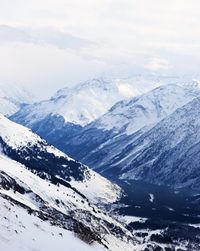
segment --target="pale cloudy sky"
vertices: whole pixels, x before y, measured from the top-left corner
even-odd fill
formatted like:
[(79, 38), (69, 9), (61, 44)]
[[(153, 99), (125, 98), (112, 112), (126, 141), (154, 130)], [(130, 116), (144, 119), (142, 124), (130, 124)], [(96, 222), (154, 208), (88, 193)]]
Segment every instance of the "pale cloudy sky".
[(199, 74), (200, 58), (200, 0), (194, 0), (0, 0), (0, 83), (16, 83), (21, 84), (35, 91), (40, 91), (41, 95), (45, 95), (61, 87), (73, 84), (82, 80), (98, 76), (104, 76), (127, 77), (138, 73), (177, 74)]

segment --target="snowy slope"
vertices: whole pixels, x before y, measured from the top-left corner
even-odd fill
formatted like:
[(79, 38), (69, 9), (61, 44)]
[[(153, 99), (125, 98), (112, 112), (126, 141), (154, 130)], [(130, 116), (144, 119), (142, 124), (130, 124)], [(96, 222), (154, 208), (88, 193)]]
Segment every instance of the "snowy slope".
[(42, 173), (42, 172), (46, 173), (51, 176), (66, 180), (72, 184), (76, 187), (77, 186), (81, 192), (85, 193), (86, 195), (90, 195), (90, 199), (94, 201), (100, 200), (106, 202), (112, 202), (118, 199), (121, 193), (119, 187), (113, 184), (95, 172), (94, 172), (87, 167), (76, 161), (70, 158), (66, 155), (52, 146), (49, 145), (37, 135), (33, 133), (28, 129), (9, 120), (2, 115), (0, 115), (0, 139), (2, 144), (3, 150), (6, 154), (17, 161), (22, 163), (31, 169)]
[(0, 197), (0, 235), (0, 239), (1, 251), (19, 251), (24, 250), (29, 251), (34, 249), (35, 250), (46, 251), (44, 250), (55, 251), (56, 248), (60, 251), (66, 251), (66, 246), (72, 251), (77, 251), (81, 250), (85, 251), (100, 250), (104, 250), (103, 248), (96, 245), (91, 247), (74, 236), (72, 232), (55, 226), (51, 226), (50, 223), (45, 222), (37, 218), (36, 216), (28, 214), (26, 211), (21, 208), (16, 206), (9, 201)]
[(189, 86), (181, 86), (173, 84), (169, 85), (161, 86), (147, 93), (137, 97), (120, 102), (111, 108), (109, 112), (100, 118), (96, 123), (96, 127), (105, 130), (112, 130), (121, 131), (126, 126), (126, 134), (130, 135), (141, 129), (145, 126), (150, 126), (155, 124), (174, 111), (188, 102), (192, 99), (200, 94), (200, 90), (197, 85), (197, 88), (192, 88)]
[(92, 79), (82, 82), (71, 88), (67, 87), (59, 90), (48, 100), (39, 102), (27, 107), (23, 108), (13, 117), (17, 122), (27, 126), (33, 128), (41, 121), (50, 116), (62, 117), (65, 123), (70, 123), (83, 126), (95, 120), (106, 112), (118, 101), (140, 95), (152, 89), (161, 85), (172, 84), (176, 84), (178, 83), (182, 85), (190, 83), (193, 84), (199, 82), (186, 77), (175, 77), (153, 76), (154, 75), (146, 76), (135, 75), (134, 77), (125, 79), (107, 79), (109, 78)]
[(64, 88), (60, 90), (53, 96), (48, 100), (40, 102), (24, 108), (18, 113), (15, 116), (15, 120), (29, 127), (34, 127), (34, 125), (38, 123), (45, 118), (51, 115), (60, 116), (64, 119), (65, 123), (70, 123), (77, 124), (83, 126), (94, 120), (106, 112), (113, 104), (122, 99), (128, 98), (136, 95), (140, 93), (145, 88), (137, 88), (132, 84), (130, 80), (125, 81), (115, 80), (92, 79), (85, 82), (81, 83), (74, 87), (70, 88)]
[(199, 156), (200, 150), (199, 133), (200, 135), (200, 99), (196, 98), (167, 117), (150, 130), (146, 132), (136, 139), (132, 144), (132, 150), (127, 150), (127, 154), (126, 158), (122, 159), (119, 157), (115, 164), (119, 169), (123, 167), (123, 172), (121, 169), (121, 177), (124, 179), (142, 179), (158, 184), (166, 184), (177, 188), (182, 187), (188, 187), (199, 190), (200, 184)]
[(0, 109), (0, 113), (1, 113), (7, 116), (10, 116), (18, 111), (22, 106), (26, 104), (30, 104), (34, 102), (35, 100), (35, 99), (29, 92), (22, 88), (15, 85), (0, 85), (0, 105), (1, 103)]
[[(105, 203), (108, 207), (111, 202), (115, 202), (121, 197), (121, 189), (87, 167), (69, 157), (55, 148), (49, 145), (43, 140), (28, 129), (9, 120), (1, 114), (0, 119), (0, 202), (2, 206), (0, 210), (0, 217), (5, 217), (0, 223), (0, 242), (5, 249), (2, 251), (11, 250), (15, 251), (14, 246), (18, 251), (22, 245), (25, 250), (32, 250), (37, 247), (39, 251), (46, 249), (46, 242), (41, 242), (40, 236), (46, 238), (50, 235), (52, 238), (49, 244), (52, 243), (52, 248), (56, 246), (59, 238), (64, 239), (58, 243), (63, 250), (67, 240), (73, 241), (72, 248), (78, 251), (81, 247), (85, 250), (101, 250), (107, 247), (111, 250), (133, 250), (137, 242), (130, 232), (123, 225), (103, 210)], [(92, 246), (90, 247), (78, 240), (78, 237), (86, 242), (93, 242)], [(8, 214), (4, 214), (7, 207)], [(33, 231), (34, 236), (29, 234)]]
[[(32, 250), (37, 247), (40, 250), (45, 250), (48, 244), (51, 251), (59, 245), (61, 251), (67, 247), (71, 250), (79, 250), (81, 247), (84, 250), (104, 250), (106, 245), (111, 250), (134, 250), (134, 239), (128, 231), (122, 225), (99, 209), (73, 189), (62, 185), (55, 185), (39, 177), (28, 170), (22, 165), (1, 154), (0, 157), (0, 202), (1, 206), (0, 213), (0, 242), (5, 248), (1, 251), (11, 250), (15, 251), (21, 248), (25, 250)], [(84, 238), (82, 232), (89, 235), (92, 243), (91, 247), (76, 238), (79, 236), (79, 239)], [(73, 242), (67, 244), (67, 240)]]

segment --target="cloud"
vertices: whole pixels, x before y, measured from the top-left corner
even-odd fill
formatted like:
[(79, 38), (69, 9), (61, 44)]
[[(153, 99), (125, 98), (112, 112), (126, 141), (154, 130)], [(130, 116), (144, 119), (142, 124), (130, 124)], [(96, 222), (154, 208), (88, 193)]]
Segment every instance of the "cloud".
[(86, 48), (91, 46), (95, 44), (94, 42), (74, 36), (68, 33), (59, 30), (54, 28), (41, 28), (33, 29), (14, 27), (6, 25), (0, 25), (0, 43), (30, 43), (42, 45), (51, 45), (57, 47), (61, 49), (71, 48), (72, 49), (77, 49)]
[(169, 74), (198, 74), (200, 61), (200, 46), (198, 42), (200, 38), (200, 21), (199, 17), (200, 1), (196, 0), (139, 0), (31, 0), (0, 0), (0, 51), (1, 55), (0, 60), (0, 81), (19, 82), (25, 83), (33, 89), (37, 90), (52, 90), (67, 84), (73, 84), (77, 81), (101, 75), (129, 76), (136, 73), (149, 73), (153, 72)]
[(152, 71), (167, 70), (170, 68), (170, 64), (169, 64), (168, 60), (167, 60), (163, 58), (157, 57), (155, 57), (150, 60), (150, 61), (146, 66), (146, 68)]

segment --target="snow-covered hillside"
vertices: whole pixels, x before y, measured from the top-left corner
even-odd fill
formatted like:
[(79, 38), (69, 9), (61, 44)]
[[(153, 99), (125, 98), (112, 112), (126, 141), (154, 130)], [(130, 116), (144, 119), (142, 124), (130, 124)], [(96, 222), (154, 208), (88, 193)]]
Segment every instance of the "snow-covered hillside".
[(4, 116), (0, 114), (0, 138), (3, 150), (6, 154), (17, 161), (22, 163), (34, 170), (41, 173), (43, 172), (49, 175), (55, 175), (59, 178), (64, 179), (74, 184), (72, 186), (77, 186), (83, 193), (91, 195), (91, 200), (95, 200), (95, 198), (107, 202), (111, 202), (116, 200), (120, 194), (120, 189), (104, 178), (98, 174), (94, 172), (87, 167), (76, 161), (70, 158), (66, 155), (52, 146), (49, 145), (37, 135), (33, 133), (28, 129), (11, 121)]
[[(133, 250), (137, 242), (129, 231), (120, 223), (111, 217), (104, 210), (97, 208), (100, 204), (102, 209), (105, 203), (107, 205), (119, 199), (121, 194), (121, 189), (87, 167), (73, 160), (63, 153), (48, 144), (38, 136), (33, 133), (28, 129), (9, 120), (2, 115), (0, 116), (0, 144), (1, 148), (0, 157), (0, 202), (1, 204), (0, 217), (4, 217), (0, 222), (0, 240), (1, 246), (6, 248), (1, 251), (11, 250), (16, 251), (22, 247), (26, 250), (32, 250), (37, 247), (39, 251), (46, 249), (46, 243), (41, 240), (42, 236), (47, 239), (51, 236), (51, 240), (48, 244), (52, 244), (51, 249), (60, 244), (62, 249), (67, 241), (75, 241), (72, 244), (72, 250), (79, 250), (82, 245), (84, 250), (101, 250), (107, 247), (111, 250)], [(93, 243), (91, 248), (77, 239), (78, 237), (88, 243)], [(61, 241), (57, 244), (60, 237)]]
[(35, 98), (27, 91), (22, 88), (15, 85), (0, 85), (0, 105), (1, 103), (0, 109), (0, 113), (1, 113), (7, 116), (10, 116), (15, 113), (26, 104), (30, 104), (34, 102), (35, 100)]
[[(53, 184), (39, 177), (28, 170), (22, 165), (1, 154), (0, 155), (0, 200), (1, 206), (0, 215), (1, 219), (0, 224), (0, 241), (5, 249), (0, 248), (2, 251), (11, 250), (15, 251), (21, 248), (25, 250), (32, 250), (37, 247), (40, 250), (46, 250), (47, 244), (52, 251), (57, 245), (61, 246), (59, 250), (65, 250), (68, 241), (72, 241), (70, 250), (79, 250), (82, 245), (83, 250), (103, 250), (107, 245), (112, 250), (121, 250), (122, 246), (126, 250), (133, 250), (134, 245), (133, 238), (123, 226), (95, 206), (80, 193), (73, 189), (60, 184)], [(78, 236), (84, 240), (88, 239), (88, 243), (94, 243), (91, 247), (77, 239)], [(113, 228), (112, 232), (109, 224), (112, 224), (116, 231), (121, 231), (121, 238)], [(46, 243), (48, 237), (51, 241)], [(124, 236), (128, 239), (125, 242)], [(101, 218), (101, 224), (99, 221)], [(130, 238), (130, 244), (128, 241)]]
[(17, 206), (7, 199), (0, 196), (0, 241), (1, 251), (16, 251), (27, 250), (25, 251), (35, 250), (46, 251), (44, 250), (55, 251), (56, 248), (60, 251), (66, 251), (66, 245), (70, 251), (77, 251), (81, 250), (86, 251), (91, 251), (95, 250), (99, 251), (105, 250), (104, 248), (97, 244), (90, 246), (85, 243), (76, 237), (73, 233), (58, 226), (52, 226), (50, 222), (43, 221), (34, 215), (30, 215), (23, 207)]

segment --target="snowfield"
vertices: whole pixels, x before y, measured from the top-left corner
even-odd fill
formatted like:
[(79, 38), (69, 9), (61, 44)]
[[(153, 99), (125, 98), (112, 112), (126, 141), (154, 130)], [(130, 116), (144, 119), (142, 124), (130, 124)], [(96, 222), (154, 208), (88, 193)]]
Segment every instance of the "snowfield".
[(67, 251), (65, 250), (74, 251), (94, 251), (92, 250), (102, 251), (106, 249), (97, 244), (90, 246), (85, 243), (79, 239), (71, 232), (52, 225), (48, 222), (44, 222), (37, 217), (33, 215), (28, 214), (23, 208), (17, 207), (12, 203), (5, 199), (0, 197), (0, 243), (1, 251), (39, 251), (47, 251), (45, 250), (53, 251), (57, 250), (62, 251)]

